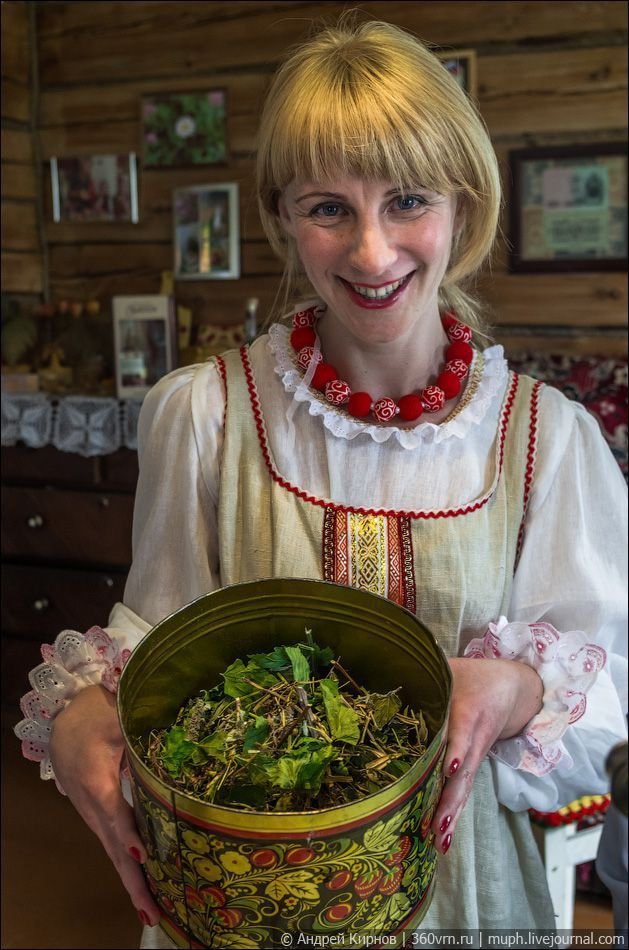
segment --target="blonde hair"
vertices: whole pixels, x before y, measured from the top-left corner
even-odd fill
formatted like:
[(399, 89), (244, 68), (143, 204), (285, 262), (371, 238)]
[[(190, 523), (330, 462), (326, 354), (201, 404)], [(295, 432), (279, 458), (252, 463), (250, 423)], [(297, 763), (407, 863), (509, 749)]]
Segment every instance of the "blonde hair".
[(278, 217), (278, 200), (284, 188), (296, 177), (322, 182), (344, 173), (391, 182), (402, 189), (417, 186), (456, 196), (463, 213), (463, 225), (454, 242), (450, 262), (440, 292), (442, 308), (456, 310), (462, 319), (480, 329), (479, 306), (464, 286), (490, 254), (496, 233), (501, 199), (500, 178), (496, 158), (486, 128), (472, 102), (436, 56), (411, 34), (386, 22), (372, 21), (356, 24), (353, 17), (343, 16), (337, 26), (324, 28), (311, 39), (294, 49), (275, 75), (264, 105), (257, 143), (257, 186), (260, 217), (272, 249), (284, 262), (284, 273), (274, 310), (284, 310), (295, 295), (314, 295), (302, 273), (294, 241), (285, 232)]

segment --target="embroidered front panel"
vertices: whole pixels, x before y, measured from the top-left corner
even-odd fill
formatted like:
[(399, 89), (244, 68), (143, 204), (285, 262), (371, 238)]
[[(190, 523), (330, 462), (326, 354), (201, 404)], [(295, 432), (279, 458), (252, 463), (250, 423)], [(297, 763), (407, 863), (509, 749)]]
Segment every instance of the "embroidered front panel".
[(416, 603), (410, 518), (399, 515), (368, 515), (326, 506), (323, 529), (323, 558), (324, 578), (328, 581), (364, 589), (388, 598), (415, 612)]

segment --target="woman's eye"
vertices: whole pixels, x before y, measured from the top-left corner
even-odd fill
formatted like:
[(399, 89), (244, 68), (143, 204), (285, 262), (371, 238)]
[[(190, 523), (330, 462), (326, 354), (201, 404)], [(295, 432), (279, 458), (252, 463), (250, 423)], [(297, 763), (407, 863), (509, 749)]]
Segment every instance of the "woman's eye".
[(419, 196), (413, 195), (403, 195), (395, 199), (396, 210), (400, 210), (405, 211), (410, 210), (414, 210), (422, 206), (427, 202)]
[(338, 204), (329, 202), (319, 205), (312, 209), (312, 215), (325, 217), (336, 217), (341, 210)]

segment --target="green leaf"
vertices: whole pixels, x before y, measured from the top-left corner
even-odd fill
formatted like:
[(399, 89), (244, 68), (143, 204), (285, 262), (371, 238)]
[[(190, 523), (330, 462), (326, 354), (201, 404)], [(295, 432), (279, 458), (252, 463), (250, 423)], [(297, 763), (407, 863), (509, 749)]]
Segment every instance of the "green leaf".
[(358, 742), (360, 735), (360, 728), (357, 714), (351, 709), (339, 694), (338, 685), (333, 680), (325, 679), (320, 684), (320, 688), (323, 698), (326, 715), (331, 734), (334, 739), (354, 745)]
[(278, 680), (273, 674), (251, 661), (245, 665), (240, 658), (229, 666), (223, 675), (225, 683), (224, 688), (225, 694), (234, 698), (241, 698), (257, 692), (256, 688), (245, 680), (250, 680), (259, 686), (269, 688), (277, 684)]
[(184, 765), (191, 757), (197, 744), (185, 738), (185, 731), (183, 727), (179, 726), (173, 726), (166, 734), (164, 742), (164, 748), (162, 757), (162, 761), (169, 774), (176, 778), (179, 776)]
[(272, 785), (284, 789), (296, 789), (316, 793), (320, 788), (328, 763), (335, 757), (336, 753), (333, 747), (318, 740), (311, 740), (305, 745), (298, 744), (293, 751), (280, 757), (268, 771), (268, 776)]
[(382, 729), (395, 715), (400, 709), (402, 704), (395, 690), (385, 694), (379, 694), (375, 693), (371, 694), (371, 712), (377, 729)]
[(303, 682), (308, 681), (311, 677), (310, 664), (298, 646), (287, 646), (285, 650), (291, 662), (294, 682)]
[(198, 743), (199, 748), (205, 753), (206, 757), (214, 758), (225, 764), (226, 758), (227, 734), (221, 731), (217, 731), (207, 738)]
[(268, 738), (269, 732), (269, 725), (265, 716), (257, 716), (254, 723), (250, 724), (244, 735), (242, 753), (247, 753), (257, 745), (261, 744)]

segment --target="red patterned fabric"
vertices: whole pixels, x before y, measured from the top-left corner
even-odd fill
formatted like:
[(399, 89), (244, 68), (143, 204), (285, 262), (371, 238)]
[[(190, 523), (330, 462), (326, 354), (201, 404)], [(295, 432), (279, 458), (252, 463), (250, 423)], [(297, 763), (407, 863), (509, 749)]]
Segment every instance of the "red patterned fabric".
[(595, 416), (608, 443), (626, 478), (629, 474), (627, 432), (627, 361), (594, 357), (576, 357), (548, 354), (527, 354), (509, 361), (512, 368), (519, 372), (543, 381), (557, 388), (570, 398), (580, 402)]

